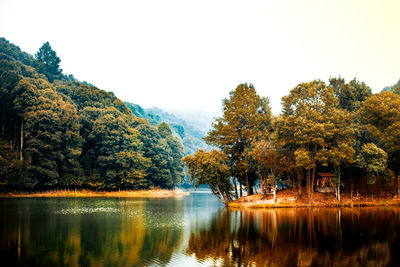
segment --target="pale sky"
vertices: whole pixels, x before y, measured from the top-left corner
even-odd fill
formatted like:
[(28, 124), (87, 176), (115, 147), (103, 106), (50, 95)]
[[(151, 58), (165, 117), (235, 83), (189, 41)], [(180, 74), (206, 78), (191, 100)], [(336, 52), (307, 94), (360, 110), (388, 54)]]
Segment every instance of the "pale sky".
[(222, 100), (241, 82), (253, 83), (260, 96), (269, 96), (274, 114), (280, 113), (280, 99), (299, 83), (319, 79), (327, 82), (330, 76), (342, 75), (348, 82), (355, 77), (368, 85), (376, 92), (400, 80), (400, 1), (378, 0), (341, 1), (337, 0), (294, 1), (282, 0), (265, 1), (205, 0), (150, 0), (132, 1), (112, 0), (106, 1), (70, 0), (66, 1), (48, 0), (0, 0), (0, 35), (29, 53), (34, 54), (43, 43), (48, 41), (61, 59), (61, 66), (65, 74), (72, 74), (81, 81), (87, 81), (102, 89), (113, 92), (122, 100), (136, 103), (146, 107), (156, 106), (169, 111), (176, 111), (190, 114), (195, 111), (220, 114)]

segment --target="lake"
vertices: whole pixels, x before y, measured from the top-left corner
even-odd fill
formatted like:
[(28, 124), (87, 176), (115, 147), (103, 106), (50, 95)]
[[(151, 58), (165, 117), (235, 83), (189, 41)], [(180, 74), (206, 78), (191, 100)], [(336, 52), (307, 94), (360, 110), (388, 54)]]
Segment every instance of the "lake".
[(48, 198), (0, 199), (1, 214), (0, 219), (0, 258), (3, 266), (400, 266), (400, 207), (365, 208), (275, 209), (248, 211), (228, 210), (210, 193), (193, 193), (189, 195), (176, 198), (146, 199), (136, 198)]

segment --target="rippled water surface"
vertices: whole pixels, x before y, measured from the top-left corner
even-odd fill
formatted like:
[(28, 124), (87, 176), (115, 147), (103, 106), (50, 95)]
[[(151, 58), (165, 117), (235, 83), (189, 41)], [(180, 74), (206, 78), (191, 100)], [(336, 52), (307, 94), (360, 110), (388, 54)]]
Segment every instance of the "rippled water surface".
[(226, 210), (215, 197), (206, 193), (194, 193), (189, 196), (163, 199), (115, 198), (64, 198), (0, 199), (0, 257), (2, 266), (400, 266), (400, 211), (399, 207), (377, 208), (332, 209), (282, 209), (247, 211)]

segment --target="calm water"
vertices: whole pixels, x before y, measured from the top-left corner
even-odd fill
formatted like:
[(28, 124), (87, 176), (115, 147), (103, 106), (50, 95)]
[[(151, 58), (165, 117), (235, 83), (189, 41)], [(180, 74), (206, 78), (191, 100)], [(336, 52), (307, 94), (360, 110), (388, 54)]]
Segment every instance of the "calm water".
[(224, 209), (217, 199), (210, 194), (196, 193), (182, 198), (153, 199), (97, 198), (19, 199), (0, 199), (0, 234), (0, 265), (5, 266), (400, 266), (400, 208), (314, 209), (281, 209), (240, 212)]

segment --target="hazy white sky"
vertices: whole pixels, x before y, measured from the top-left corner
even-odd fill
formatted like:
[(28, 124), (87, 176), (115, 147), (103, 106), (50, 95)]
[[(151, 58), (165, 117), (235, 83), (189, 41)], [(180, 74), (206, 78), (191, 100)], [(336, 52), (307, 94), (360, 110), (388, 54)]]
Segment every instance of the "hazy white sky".
[(306, 1), (296, 0), (251, 1), (219, 0), (147, 0), (133, 1), (111, 0), (106, 1), (70, 0), (66, 1), (48, 0), (0, 0), (0, 35), (17, 45), (24, 51), (34, 54), (45, 41), (49, 41), (61, 59), (61, 66), (65, 74), (72, 74), (80, 80), (89, 82), (104, 90), (112, 91), (122, 100), (137, 103), (145, 107), (157, 106), (166, 110), (183, 112), (202, 111), (220, 113), (222, 99), (241, 82), (253, 83), (260, 96), (269, 96), (275, 115), (280, 112), (280, 99), (299, 83), (316, 79), (328, 81), (329, 77), (341, 75), (348, 81), (354, 78), (365, 82), (376, 92), (388, 85), (394, 84), (400, 77), (400, 1), (378, 0), (374, 1), (364, 0), (355, 1), (325, 0)]

